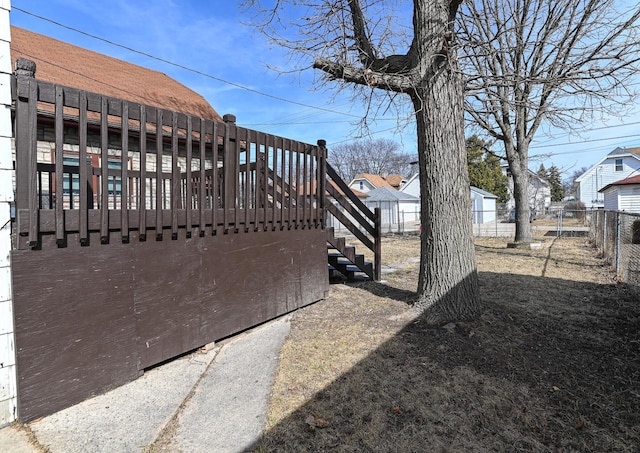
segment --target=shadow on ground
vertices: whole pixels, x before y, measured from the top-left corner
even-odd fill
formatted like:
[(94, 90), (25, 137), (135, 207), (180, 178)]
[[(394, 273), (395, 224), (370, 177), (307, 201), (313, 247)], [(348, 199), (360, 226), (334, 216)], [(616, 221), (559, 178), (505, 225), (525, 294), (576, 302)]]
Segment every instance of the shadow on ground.
[[(640, 441), (640, 303), (624, 285), (603, 285), (529, 276), (485, 272), (479, 274), (485, 310), (481, 320), (456, 325), (454, 330), (428, 328), (418, 321), (410, 323), (396, 335), (285, 418), (270, 428), (256, 447), (256, 451), (335, 452), (510, 451), (636, 451)], [(368, 291), (407, 299), (408, 293), (371, 283)]]

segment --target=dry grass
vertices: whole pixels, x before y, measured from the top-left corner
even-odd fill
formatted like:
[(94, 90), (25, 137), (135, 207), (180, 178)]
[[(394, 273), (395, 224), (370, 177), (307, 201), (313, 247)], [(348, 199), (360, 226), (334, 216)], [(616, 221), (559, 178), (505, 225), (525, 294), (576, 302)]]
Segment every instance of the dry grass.
[[(413, 258), (419, 257), (420, 251), (420, 245), (418, 239), (418, 233), (416, 232), (409, 235), (388, 235), (383, 238), (382, 249), (383, 263), (387, 264), (394, 263), (404, 263)], [(373, 252), (363, 246), (361, 242), (354, 238), (352, 238), (345, 243), (356, 247), (357, 253), (362, 253), (367, 261), (373, 261)]]
[[(267, 431), (257, 451), (334, 451), (338, 452), (383, 451), (638, 451), (640, 436), (640, 303), (627, 287), (616, 283), (584, 239), (545, 240), (543, 250), (529, 251), (506, 249), (506, 239), (484, 239), (475, 241), (485, 312), (480, 320), (457, 325), (453, 331), (424, 327), (409, 307), (417, 276), (417, 262), (387, 277), (387, 283), (338, 284), (331, 287), (330, 298), (294, 313), (291, 334), (282, 351), (280, 367), (272, 392)], [(384, 248), (386, 260), (416, 256), (419, 249), (418, 238), (386, 238)]]

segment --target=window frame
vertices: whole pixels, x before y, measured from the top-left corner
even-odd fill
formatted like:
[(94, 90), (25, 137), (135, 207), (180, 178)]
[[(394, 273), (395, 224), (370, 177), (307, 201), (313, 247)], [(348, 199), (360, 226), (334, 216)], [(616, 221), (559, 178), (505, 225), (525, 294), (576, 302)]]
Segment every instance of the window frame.
[(619, 172), (623, 171), (624, 169), (624, 162), (622, 158), (618, 159), (615, 159), (614, 162), (614, 171)]

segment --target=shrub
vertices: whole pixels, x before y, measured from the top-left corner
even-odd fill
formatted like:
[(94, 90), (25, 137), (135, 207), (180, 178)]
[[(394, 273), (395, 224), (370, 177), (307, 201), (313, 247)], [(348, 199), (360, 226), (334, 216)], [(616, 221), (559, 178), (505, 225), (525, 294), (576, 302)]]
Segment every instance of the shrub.
[(632, 228), (632, 243), (635, 244), (640, 244), (640, 219), (633, 221)]
[(583, 221), (585, 220), (586, 212), (586, 207), (584, 203), (580, 201), (571, 201), (566, 203), (564, 207), (564, 212), (571, 212), (576, 219)]

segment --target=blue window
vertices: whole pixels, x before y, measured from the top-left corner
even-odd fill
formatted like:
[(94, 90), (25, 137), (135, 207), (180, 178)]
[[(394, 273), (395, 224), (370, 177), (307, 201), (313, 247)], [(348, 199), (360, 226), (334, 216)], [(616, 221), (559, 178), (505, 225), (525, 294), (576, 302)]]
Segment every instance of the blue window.
[(615, 170), (616, 172), (621, 171), (623, 171), (623, 159), (615, 159)]
[[(108, 193), (111, 195), (121, 195), (121, 176), (109, 176), (108, 185)], [(122, 167), (121, 161), (109, 160), (108, 163), (108, 168), (113, 169), (120, 170)]]
[[(71, 173), (64, 173), (63, 180), (63, 193), (66, 195), (79, 195), (80, 191), (79, 171), (75, 171)], [(120, 195), (122, 188), (121, 176), (108, 176), (108, 193), (111, 195)], [(79, 166), (79, 157), (65, 155), (63, 159), (63, 165), (77, 167)], [(122, 168), (122, 164), (120, 160), (108, 160), (108, 169), (113, 170), (119, 170)]]

